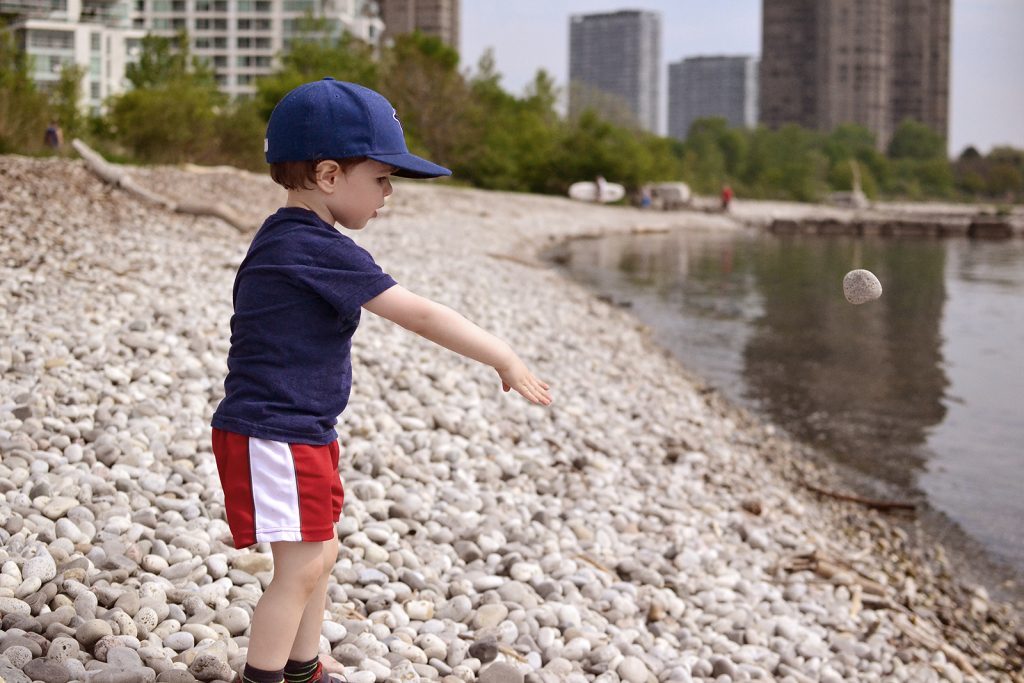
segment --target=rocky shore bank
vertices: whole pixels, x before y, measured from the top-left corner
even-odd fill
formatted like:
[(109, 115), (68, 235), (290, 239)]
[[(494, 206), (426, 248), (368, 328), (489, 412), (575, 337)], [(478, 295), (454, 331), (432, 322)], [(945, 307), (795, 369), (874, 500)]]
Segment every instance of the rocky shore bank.
[[(804, 484), (829, 487), (832, 475), (771, 427), (724, 403), (654, 345), (638, 322), (538, 263), (537, 252), (560, 239), (608, 230), (737, 229), (720, 216), (653, 213), (583, 205), (556, 198), (476, 191), (424, 183), (400, 183), (387, 213), (356, 237), (401, 284), (450, 305), (506, 339), (551, 383), (557, 402), (546, 410), (501, 392), (494, 374), (368, 314), (355, 340), (353, 400), (340, 425), (347, 507), (338, 529), (343, 547), (329, 592), (322, 643), (355, 683), (424, 680), (497, 683), (728, 681), (1022, 681), (1024, 631), (1014, 610), (952, 576), (939, 545), (922, 551), (909, 535), (872, 510), (815, 495)], [(79, 162), (0, 157), (0, 548), (0, 678), (6, 683), (226, 681), (244, 657), (250, 612), (272, 573), (269, 552), (231, 548), (208, 433), (208, 420), (222, 393), (232, 278), (250, 237), (214, 219), (188, 217), (145, 206), (94, 179)], [(241, 173), (198, 174), (163, 168), (132, 171), (139, 183), (181, 201), (210, 197), (259, 222), (283, 197), (268, 178)]]

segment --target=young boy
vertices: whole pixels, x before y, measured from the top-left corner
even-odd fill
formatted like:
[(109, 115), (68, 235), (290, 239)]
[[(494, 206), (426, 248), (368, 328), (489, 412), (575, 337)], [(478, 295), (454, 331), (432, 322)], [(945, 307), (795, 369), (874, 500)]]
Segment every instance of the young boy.
[(246, 666), (237, 681), (244, 683), (303, 683), (339, 681), (326, 673), (317, 658), (328, 579), (339, 553), (335, 525), (339, 519), (344, 495), (338, 471), (339, 448), (334, 427), (348, 400), (351, 386), (351, 342), (363, 307), (455, 352), (494, 367), (505, 391), (513, 389), (535, 404), (550, 404), (549, 386), (536, 378), (508, 345), (450, 309), (403, 289), (375, 263), (370, 254), (334, 228), (335, 222), (351, 230), (363, 229), (392, 192), (390, 175), (419, 178), (449, 175), (451, 171), (409, 153), (394, 109), (383, 96), (362, 86), (328, 79), (300, 86), (284, 97), (271, 114), (264, 147), (274, 180), (288, 189), (287, 201), (257, 232), (235, 278), (226, 395), (213, 416), (213, 447), (225, 496), (226, 513), (236, 548), (270, 542), (275, 575), (254, 610)]

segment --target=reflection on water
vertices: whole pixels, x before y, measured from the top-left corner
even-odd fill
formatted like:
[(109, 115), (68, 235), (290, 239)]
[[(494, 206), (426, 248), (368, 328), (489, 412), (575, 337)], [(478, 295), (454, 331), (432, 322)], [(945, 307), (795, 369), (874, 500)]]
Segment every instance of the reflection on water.
[[(756, 286), (764, 303), (742, 357), (749, 395), (775, 420), (800, 437), (821, 442), (838, 458), (859, 470), (903, 487), (910, 487), (922, 461), (918, 447), (926, 440), (926, 430), (944, 419), (942, 396), (948, 381), (942, 369), (939, 330), (945, 294), (943, 279), (945, 252), (940, 243), (864, 243), (853, 240), (794, 239), (769, 242), (745, 241)], [(886, 296), (869, 305), (851, 306), (841, 294), (841, 277), (855, 266), (873, 271), (884, 284)]]
[[(1024, 246), (1020, 241), (992, 243), (806, 236), (781, 237), (754, 233), (682, 233), (616, 236), (570, 244), (569, 273), (615, 299), (631, 301), (635, 314), (652, 327), (659, 342), (674, 351), (686, 365), (736, 400), (749, 406), (892, 493), (917, 493), (1001, 558), (1024, 570), (1024, 501), (1018, 496), (1024, 481)], [(884, 286), (883, 298), (858, 307), (844, 301), (841, 284), (846, 271), (862, 267), (875, 272)]]

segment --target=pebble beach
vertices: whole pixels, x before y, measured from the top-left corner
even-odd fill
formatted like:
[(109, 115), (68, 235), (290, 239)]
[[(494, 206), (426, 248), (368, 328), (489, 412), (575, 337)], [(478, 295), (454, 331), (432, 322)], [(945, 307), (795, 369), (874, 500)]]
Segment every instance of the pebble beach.
[[(329, 587), (321, 645), (352, 683), (432, 681), (466, 683), (821, 681), (1024, 681), (1024, 631), (1020, 609), (955, 576), (941, 546), (872, 508), (814, 492), (843, 488), (833, 471), (771, 425), (729, 404), (659, 347), (629, 313), (561, 276), (540, 257), (565, 240), (615, 231), (743, 230), (728, 218), (704, 213), (660, 213), (583, 204), (560, 198), (466, 189), (443, 183), (397, 182), (386, 212), (354, 237), (405, 287), (446, 304), (508, 341), (552, 390), (555, 402), (545, 409), (502, 391), (496, 374), (367, 313), (353, 343), (353, 397), (339, 424), (346, 503), (338, 529), (342, 549)], [(176, 202), (223, 202), (252, 226), (246, 233), (215, 218), (187, 216), (148, 204), (99, 180), (79, 161), (2, 156), (0, 168), (0, 683), (81, 683), (227, 682), (244, 662), (251, 611), (273, 574), (269, 546), (238, 550), (231, 545), (209, 435), (209, 420), (223, 393), (233, 276), (254, 232), (285, 195), (268, 177), (232, 170), (129, 169), (135, 182)]]

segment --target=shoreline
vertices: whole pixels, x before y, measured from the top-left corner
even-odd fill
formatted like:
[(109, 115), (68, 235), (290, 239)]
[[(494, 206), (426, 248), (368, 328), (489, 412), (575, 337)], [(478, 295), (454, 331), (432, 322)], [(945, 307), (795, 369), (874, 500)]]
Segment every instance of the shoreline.
[[(368, 316), (357, 339), (355, 393), (339, 430), (352, 447), (344, 478), (353, 495), (341, 524), (350, 557), (339, 561), (330, 610), (346, 633), (329, 642), (337, 658), (348, 663), (366, 613), (379, 626), (421, 614), (400, 591), (410, 589), (436, 613), (446, 656), (431, 668), (422, 630), (384, 648), (414, 664), (355, 661), (349, 666), (366, 669), (468, 680), (496, 658), (539, 680), (709, 680), (724, 673), (742, 681), (756, 677), (901, 680), (931, 672), (950, 680), (1019, 680), (1022, 629), (999, 604), (960, 588), (936, 553), (919, 563), (903, 533), (876, 514), (800, 490), (789, 475), (831, 482), (790, 440), (706, 390), (630, 316), (540, 264), (537, 255), (546, 245), (596, 230), (727, 228), (725, 219), (586, 206), (555, 198), (399, 183), (387, 214), (356, 239), (413, 290), (443, 301), (509, 340), (553, 382), (556, 407), (534, 411), (495, 391), (490, 374)], [(105, 496), (132, 509), (139, 538), (124, 543), (127, 577), (117, 582), (117, 568), (82, 568), (82, 578), (119, 596), (92, 611), (100, 622), (148, 571), (176, 605), (184, 589), (228, 566), (265, 574), (257, 553), (235, 551), (218, 542), (221, 525), (200, 523), (219, 512), (217, 496), (195, 485), (212, 475), (203, 422), (217, 399), (231, 276), (249, 238), (211, 219), (188, 218), (137, 205), (85, 175), (80, 164), (7, 158), (2, 180), (14, 191), (0, 205), (11, 239), (2, 252), (5, 271), (19, 275), (20, 302), (40, 306), (3, 366), (17, 371), (3, 388), (22, 400), (0, 406), (4, 467), (28, 482), (36, 459), (61, 472), (69, 453), (116, 483)], [(242, 174), (194, 176), (175, 169), (139, 169), (135, 179), (154, 190), (213, 194), (260, 218), (274, 202), (269, 179)], [(244, 644), (221, 613), (250, 604), (245, 582), (229, 596), (204, 587), (205, 600), (236, 646), (194, 645), (169, 655), (153, 645), (142, 661), (153, 668), (164, 657), (192, 667), (201, 655), (236, 661)], [(190, 527), (195, 538), (181, 574), (155, 560), (139, 563), (127, 551), (154, 536), (183, 550), (188, 542), (170, 532)], [(17, 514), (26, 529), (47, 524), (26, 513), (72, 491), (58, 479), (9, 507), (3, 527)], [(78, 411), (112, 437), (68, 429), (86, 418), (57, 414), (42, 394), (61, 382), (75, 389)], [(96, 322), (59, 310), (54, 331), (38, 320), (62, 290), (73, 306), (115, 319)], [(41, 211), (50, 197), (61, 199), (50, 170), (72, 175), (63, 225)], [(491, 638), (505, 646), (494, 657), (455, 655), (457, 640)], [(101, 503), (91, 523), (81, 511), (72, 518), (79, 535), (105, 519), (109, 535), (119, 529)], [(174, 496), (143, 475), (147, 467), (182, 490)], [(51, 342), (62, 355), (35, 356), (25, 350)], [(62, 277), (89, 288), (88, 296), (48, 281)], [(379, 584), (366, 573), (383, 565), (397, 575)], [(382, 605), (390, 618), (369, 609), (384, 589), (395, 594)], [(488, 621), (502, 602), (524, 606)], [(0, 583), (14, 601), (25, 584)], [(85, 489), (85, 481), (69, 511), (84, 508)], [(179, 364), (165, 367), (147, 361), (166, 356)], [(76, 544), (101, 547), (67, 529)]]
[[(982, 586), (998, 600), (1009, 603), (1019, 616), (1024, 615), (1024, 567), (1018, 568), (994, 554), (944, 513), (933, 506), (922, 490), (900, 490), (896, 485), (837, 461), (814, 445), (788, 433), (786, 437), (798, 443), (809, 458), (829, 472), (835, 486), (819, 495), (841, 498), (844, 494), (861, 499), (854, 502), (881, 510), (893, 524), (906, 531), (921, 536), (917, 545), (926, 545), (940, 540), (947, 549), (947, 560), (955, 569), (951, 574), (961, 577), (964, 583)], [(730, 407), (768, 424), (772, 421), (753, 406), (736, 399), (687, 367), (685, 359), (681, 353), (677, 359), (682, 370), (695, 385), (706, 385), (701, 391), (716, 391)], [(599, 239), (604, 235), (596, 233), (565, 239), (543, 249), (543, 259), (569, 280), (578, 284), (566, 262), (573, 241)], [(613, 289), (603, 293), (594, 288), (586, 287), (600, 300), (632, 310), (628, 293), (623, 300)], [(657, 323), (643, 323), (650, 327), (650, 334), (658, 338)], [(751, 235), (762, 228), (747, 227)], [(639, 232), (627, 229), (619, 232), (626, 234)]]

